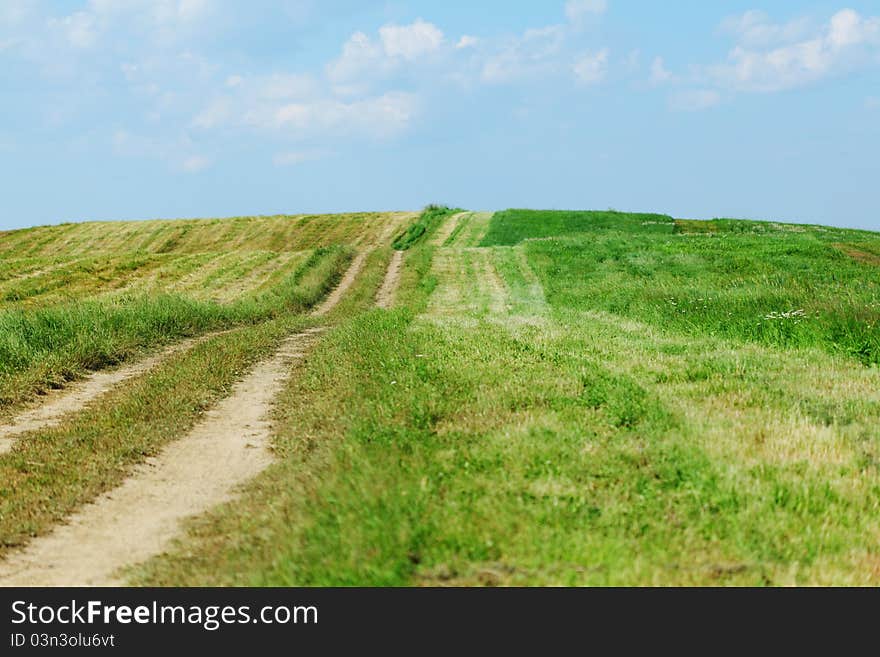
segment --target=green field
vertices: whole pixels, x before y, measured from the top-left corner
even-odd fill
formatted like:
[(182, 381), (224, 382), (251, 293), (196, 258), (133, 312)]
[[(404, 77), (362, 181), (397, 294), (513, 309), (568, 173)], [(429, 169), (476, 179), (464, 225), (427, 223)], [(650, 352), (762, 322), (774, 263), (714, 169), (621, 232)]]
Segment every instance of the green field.
[[(490, 214), (430, 207), (418, 217), (402, 213), (67, 225), (0, 233), (0, 417), (39, 402), (39, 393), (191, 336), (225, 330), (67, 417), (59, 426), (28, 434), (0, 459), (0, 556), (22, 547), (128, 476), (134, 466), (193, 427), (243, 373), (271, 353), (285, 335), (320, 322), (307, 313), (333, 288), (359, 253), (365, 264), (341, 304), (321, 324), (328, 329), (294, 371), (272, 407), (274, 462), (230, 501), (189, 520), (170, 549), (125, 571), (132, 584), (164, 585), (878, 585), (880, 572), (880, 234), (847, 229), (722, 219), (694, 221), (653, 214), (511, 210)], [(402, 272), (392, 309), (372, 305), (395, 249), (404, 252)]]

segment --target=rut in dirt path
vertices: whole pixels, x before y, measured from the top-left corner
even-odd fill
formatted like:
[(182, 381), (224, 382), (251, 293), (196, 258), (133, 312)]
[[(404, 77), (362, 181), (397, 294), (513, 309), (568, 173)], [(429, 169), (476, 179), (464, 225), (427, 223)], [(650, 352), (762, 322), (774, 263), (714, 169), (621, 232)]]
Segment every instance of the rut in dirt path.
[[(36, 405), (21, 413), (6, 423), (0, 423), (0, 455), (10, 451), (19, 435), (32, 431), (57, 426), (66, 416), (80, 411), (88, 404), (128, 379), (144, 374), (172, 355), (189, 349), (200, 341), (217, 334), (212, 334), (184, 340), (169, 347), (154, 355), (140, 361), (114, 369), (96, 372), (59, 390), (50, 393)], [(310, 313), (314, 316), (322, 316), (334, 308), (352, 285), (363, 266), (367, 253), (356, 255), (339, 285)], [(382, 235), (383, 240), (395, 226), (391, 225)]]
[(442, 247), (449, 238), (462, 219), (466, 216), (473, 213), (468, 212), (460, 212), (449, 217), (438, 227), (429, 243), (432, 245)]
[(50, 534), (35, 540), (22, 552), (12, 555), (0, 565), (0, 586), (101, 586), (120, 585), (116, 571), (160, 553), (178, 533), (180, 522), (231, 498), (235, 488), (261, 472), (273, 459), (270, 449), (271, 426), (267, 417), (271, 403), (286, 381), (292, 362), (303, 357), (321, 329), (312, 329), (285, 339), (281, 349), (270, 359), (261, 363), (244, 379), (235, 386), (231, 395), (206, 413), (202, 421), (185, 437), (166, 446), (158, 456), (139, 466), (121, 485), (82, 509)]
[(326, 298), (319, 306), (312, 311), (311, 316), (322, 316), (330, 312), (341, 300), (356, 279), (362, 268), (368, 254), (367, 252), (361, 252), (353, 259), (351, 264), (338, 285)]
[(377, 307), (384, 309), (388, 309), (393, 306), (399, 284), (404, 255), (404, 251), (395, 250), (389, 264), (382, 284), (377, 293), (376, 300)]
[[(272, 463), (270, 414), (273, 402), (290, 376), (292, 364), (306, 354), (324, 328), (313, 328), (288, 337), (273, 356), (259, 364), (234, 387), (229, 397), (215, 405), (187, 435), (165, 446), (159, 455), (138, 466), (120, 486), (102, 495), (93, 503), (85, 506), (48, 534), (34, 539), (29, 545), (0, 562), (0, 586), (105, 586), (121, 584), (120, 571), (161, 553), (180, 532), (181, 522), (232, 498), (237, 488), (258, 474)], [(357, 256), (337, 287), (312, 314), (319, 317), (332, 310), (355, 279), (363, 264), (365, 256)]]
[(37, 405), (19, 414), (6, 424), (0, 424), (0, 454), (6, 453), (12, 448), (17, 437), (27, 432), (57, 426), (66, 416), (80, 411), (88, 404), (111, 390), (117, 385), (129, 379), (147, 372), (169, 357), (190, 348), (208, 336), (201, 336), (184, 340), (168, 347), (150, 357), (116, 369), (96, 372), (59, 390), (51, 392)]

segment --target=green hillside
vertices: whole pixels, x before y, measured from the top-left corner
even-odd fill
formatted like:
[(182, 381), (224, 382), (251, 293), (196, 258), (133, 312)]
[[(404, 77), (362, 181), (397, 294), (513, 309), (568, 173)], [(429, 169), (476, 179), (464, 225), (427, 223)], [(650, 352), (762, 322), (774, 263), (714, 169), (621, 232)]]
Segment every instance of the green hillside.
[[(131, 583), (154, 585), (880, 585), (880, 408), (880, 234), (828, 227), (731, 220), (691, 221), (655, 214), (514, 210), (486, 214), (431, 207), (418, 217), (406, 214), (72, 225), (0, 234), (0, 402), (12, 410), (46, 387), (193, 335), (230, 328), (50, 429), (33, 433), (0, 459), (0, 552), (22, 545), (125, 477), (131, 466), (176, 438), (228, 392), (233, 381), (271, 351), (284, 335), (320, 323), (328, 330), (296, 365), (271, 413), (275, 461), (232, 500), (190, 521), (170, 550), (126, 571)], [(307, 315), (360, 255), (365, 263), (339, 309), (321, 322)], [(375, 308), (375, 294), (393, 269), (395, 248), (403, 264), (391, 309)]]

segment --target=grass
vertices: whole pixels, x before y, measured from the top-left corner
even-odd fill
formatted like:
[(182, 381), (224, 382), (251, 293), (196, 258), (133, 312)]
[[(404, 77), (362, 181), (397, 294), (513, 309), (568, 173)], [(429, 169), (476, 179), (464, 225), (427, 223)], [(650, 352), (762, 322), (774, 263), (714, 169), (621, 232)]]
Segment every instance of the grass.
[(663, 234), (671, 232), (674, 226), (673, 218), (664, 215), (623, 213), (611, 210), (607, 211), (546, 211), (508, 210), (494, 214), (488, 232), (479, 246), (506, 245), (514, 245), (526, 239), (536, 239), (603, 230), (612, 230), (616, 232), (646, 234)]
[(143, 295), (135, 297), (76, 301), (30, 310), (20, 309), (0, 311), (0, 408), (16, 405), (49, 387), (56, 387), (89, 371), (118, 363), (146, 350), (185, 337), (245, 324), (258, 323), (290, 313), (304, 312), (322, 298), (341, 276), (351, 257), (351, 251), (342, 247), (316, 249), (298, 268), (271, 290), (227, 304), (199, 301), (180, 295)]
[[(129, 572), (134, 583), (152, 585), (878, 585), (880, 576), (880, 371), (877, 348), (880, 271), (868, 256), (880, 253), (880, 235), (862, 231), (721, 219), (698, 223), (657, 215), (523, 211), (466, 215), (442, 246), (431, 239), (451, 211), (430, 207), (409, 229), (395, 223), (397, 241), (371, 252), (354, 287), (327, 320), (332, 326), (294, 372), (274, 407), (275, 463), (231, 501), (191, 521), (172, 549)], [(128, 382), (101, 402), (53, 429), (29, 435), (0, 460), (0, 533), (8, 548), (45, 529), (122, 478), (130, 466), (188, 428), (242, 371), (305, 321), (287, 314), (215, 338), (164, 363), (156, 374)], [(371, 307), (394, 247), (407, 250), (396, 304), (390, 311)], [(257, 255), (240, 268), (231, 260), (228, 281), (238, 281), (266, 261)], [(40, 265), (26, 257), (19, 262), (22, 273)]]
[(0, 232), (0, 256), (17, 258), (52, 257), (62, 253), (67, 258), (75, 257), (112, 256), (122, 253), (167, 254), (186, 254), (258, 251), (282, 252), (307, 250), (339, 244), (359, 245), (374, 242), (390, 222), (395, 227), (407, 219), (409, 213), (355, 213), (340, 215), (283, 215), (260, 217), (237, 217), (225, 219), (160, 220), (133, 222), (90, 222), (31, 228), (23, 230)]
[[(850, 355), (867, 365), (880, 363), (880, 278), (870, 264), (840, 252), (832, 242), (852, 231), (798, 227), (798, 233), (783, 225), (719, 220), (703, 224), (683, 235), (682, 228), (698, 222), (677, 223), (678, 234), (672, 234), (672, 224), (650, 223), (642, 227), (645, 215), (635, 215), (618, 224), (608, 223), (612, 216), (583, 213), (578, 234), (528, 242), (525, 248), (531, 263), (539, 274), (550, 304), (557, 308), (599, 309), (692, 335), (713, 335), (790, 348), (817, 347)], [(546, 233), (547, 226), (565, 218), (552, 213), (514, 211), (500, 214), (484, 241), (484, 245), (517, 243)]]
[[(176, 549), (136, 570), (135, 581), (145, 584), (272, 585), (385, 585), (880, 584), (880, 554), (866, 536), (880, 536), (880, 372), (821, 333), (799, 342), (717, 330), (709, 313), (685, 323), (657, 313), (651, 287), (687, 289), (686, 278), (724, 293), (723, 262), (755, 285), (794, 295), (809, 283), (828, 304), (836, 293), (821, 259), (806, 284), (800, 267), (822, 253), (851, 286), (857, 273), (871, 285), (870, 270), (802, 241), (764, 245), (727, 239), (705, 246), (674, 234), (674, 223), (642, 225), (643, 217), (632, 218), (623, 229), (583, 221), (579, 231), (537, 242), (519, 225), (507, 236), (495, 216), (481, 248), (433, 248), (423, 239), (409, 251), (398, 309), (351, 315), (324, 339), (298, 371), (277, 404), (275, 441), (280, 460), (237, 500), (197, 520)], [(771, 278), (788, 262), (798, 276)], [(803, 234), (775, 229), (782, 241)], [(621, 233), (632, 239), (627, 253)]]
[[(142, 296), (135, 299), (77, 303), (68, 307), (51, 306), (30, 311), (18, 310), (17, 315), (31, 326), (45, 326), (43, 335), (33, 330), (32, 340), (42, 337), (56, 346), (53, 353), (60, 359), (66, 353), (58, 347), (65, 319), (70, 321), (69, 332), (75, 339), (83, 338), (80, 329), (92, 322), (95, 345), (118, 348), (126, 339), (172, 341), (181, 335), (231, 322), (240, 327), (212, 336), (188, 350), (165, 359), (148, 374), (128, 380), (80, 411), (69, 416), (58, 426), (29, 432), (17, 440), (10, 452), (0, 455), (0, 554), (25, 544), (31, 537), (40, 535), (97, 496), (119, 484), (136, 464), (157, 453), (166, 443), (187, 433), (213, 404), (227, 395), (236, 381), (257, 362), (271, 354), (285, 336), (318, 323), (318, 319), (303, 315), (334, 286), (352, 258), (352, 249), (344, 244), (315, 250), (297, 270), (262, 295), (241, 298), (229, 305), (203, 303), (181, 296)], [(389, 245), (370, 252), (359, 280), (333, 314), (354, 314), (372, 305), (373, 297), (391, 256)], [(68, 313), (85, 308), (77, 321), (71, 321)], [(94, 325), (107, 321), (108, 331), (94, 331)]]
[(283, 337), (309, 323), (306, 319), (287, 316), (216, 336), (164, 362), (151, 374), (125, 383), (57, 427), (31, 432), (17, 441), (11, 451), (0, 456), (0, 554), (45, 531), (79, 507), (120, 483), (133, 465), (156, 453), (166, 443), (184, 434), (212, 404), (227, 394), (237, 379), (252, 365), (271, 352)]
[(409, 249), (416, 244), (427, 234), (433, 232), (444, 219), (460, 211), (459, 209), (453, 209), (446, 206), (432, 205), (428, 205), (414, 222), (407, 227), (406, 231), (400, 234), (392, 243), (393, 248), (400, 250), (405, 250)]

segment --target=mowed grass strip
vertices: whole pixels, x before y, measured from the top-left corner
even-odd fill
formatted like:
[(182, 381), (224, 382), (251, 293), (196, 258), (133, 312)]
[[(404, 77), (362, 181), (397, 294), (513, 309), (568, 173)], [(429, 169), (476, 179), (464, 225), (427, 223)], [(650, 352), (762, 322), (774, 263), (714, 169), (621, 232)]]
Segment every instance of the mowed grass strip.
[(678, 233), (673, 233), (674, 224), (661, 217), (615, 213), (573, 213), (507, 211), (494, 216), (484, 245), (524, 243), (529, 261), (544, 286), (548, 302), (552, 307), (602, 310), (695, 336), (719, 336), (786, 348), (819, 348), (853, 357), (866, 365), (880, 365), (880, 269), (842, 253), (835, 245), (844, 239), (859, 240), (865, 253), (880, 242), (878, 235), (852, 230), (746, 221), (679, 222)]
[(325, 296), (341, 277), (353, 254), (348, 247), (333, 247), (316, 251), (272, 290), (227, 304), (195, 300), (181, 295), (143, 295), (139, 297), (81, 301), (31, 310), (9, 310), (0, 312), (0, 410), (8, 411), (48, 387), (54, 387), (81, 376), (86, 372), (119, 363), (147, 350), (186, 337), (231, 327), (262, 322), (291, 313), (304, 312)]
[(535, 239), (607, 229), (631, 233), (645, 233), (668, 234), (673, 232), (675, 224), (670, 216), (646, 213), (625, 213), (611, 210), (607, 211), (559, 211), (507, 210), (494, 214), (480, 246), (512, 246), (526, 239)]
[(158, 452), (164, 444), (181, 436), (194, 426), (203, 412), (229, 392), (236, 380), (258, 361), (272, 352), (285, 336), (314, 322), (310, 319), (287, 316), (210, 338), (187, 352), (175, 355), (148, 374), (123, 384), (57, 427), (22, 435), (9, 453), (0, 456), (0, 554), (46, 531), (78, 508), (121, 482), (133, 465)]
[(461, 210), (439, 205), (429, 205), (420, 214), (405, 230), (395, 238), (392, 244), (393, 248), (400, 250), (407, 250), (411, 248), (423, 239), (434, 233), (445, 219), (462, 211)]
[[(877, 404), (860, 407), (851, 426), (805, 419), (783, 372), (772, 386), (762, 373), (730, 380), (728, 359), (743, 360), (746, 372), (763, 360), (761, 354), (720, 356), (705, 343), (679, 344), (679, 355), (665, 360), (666, 339), (622, 330), (603, 319), (580, 314), (550, 327), (519, 327), (513, 335), (493, 322), (469, 328), (417, 321), (406, 310), (368, 313), (336, 329), (318, 346), (278, 402), (276, 448), (281, 460), (250, 486), (241, 498), (194, 524), (189, 539), (139, 572), (137, 583), (157, 585), (402, 585), (871, 584), (880, 581), (875, 565), (880, 553), (864, 539), (880, 532), (880, 484), (870, 418), (879, 418)], [(845, 412), (851, 402), (813, 397), (829, 413)], [(672, 380), (688, 362), (693, 373), (687, 380)]]
[[(880, 536), (880, 472), (876, 370), (826, 346), (761, 345), (687, 326), (661, 326), (633, 319), (633, 312), (610, 312), (590, 297), (595, 267), (565, 277), (545, 298), (534, 286), (568, 270), (530, 250), (548, 240), (490, 252), (514, 302), (508, 312), (515, 321), (504, 323), (504, 311), (472, 310), (469, 321), (421, 316), (431, 295), (445, 286), (432, 269), (434, 251), (421, 242), (408, 252), (399, 302), (404, 307), (352, 317), (326, 337), (293, 378), (277, 406), (275, 444), (281, 459), (237, 500), (198, 520), (176, 549), (136, 571), (137, 583), (205, 585), (808, 584), (876, 584), (880, 579), (880, 552), (867, 537)], [(468, 290), (479, 284), (464, 277), (458, 284)], [(529, 313), (542, 321), (531, 324), (519, 320)], [(638, 243), (632, 255), (657, 246)]]
[[(513, 338), (495, 324), (483, 323), (475, 330), (415, 321), (412, 309), (372, 313), (351, 320), (324, 339), (279, 400), (277, 422), (279, 463), (254, 482), (239, 500), (199, 520), (178, 550), (150, 562), (135, 581), (148, 584), (371, 585), (541, 583), (621, 580), (634, 574), (624, 569), (614, 579), (587, 546), (599, 546), (599, 554), (623, 566), (642, 548), (636, 540), (650, 517), (656, 527), (667, 527), (650, 506), (631, 519), (626, 502), (652, 485), (653, 473), (626, 470), (644, 443), (633, 434), (640, 430), (662, 438), (676, 421), (642, 386), (589, 360), (574, 360)], [(430, 273), (430, 249), (418, 248), (406, 268), (411, 308), (421, 308), (436, 283)], [(707, 459), (678, 443), (662, 452), (662, 473), (671, 479)], [(591, 479), (602, 482), (607, 513), (591, 495)], [(618, 527), (614, 536), (597, 533), (598, 521)], [(595, 456), (606, 444), (612, 449), (600, 463)]]
[(0, 254), (16, 257), (53, 256), (63, 254), (67, 257), (96, 256), (112, 256), (128, 252), (140, 252), (144, 254), (189, 254), (209, 252), (218, 253), (233, 251), (271, 251), (275, 252), (298, 251), (343, 244), (356, 246), (374, 242), (390, 222), (396, 224), (405, 220), (409, 213), (399, 212), (373, 212), (333, 215), (287, 215), (206, 219), (160, 220), (121, 222), (89, 222), (30, 228), (21, 230), (0, 232)]

